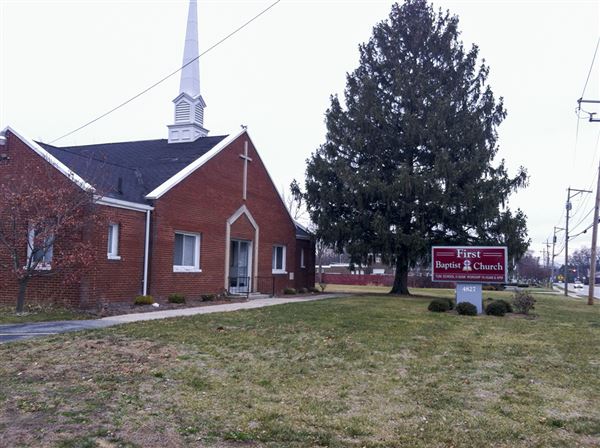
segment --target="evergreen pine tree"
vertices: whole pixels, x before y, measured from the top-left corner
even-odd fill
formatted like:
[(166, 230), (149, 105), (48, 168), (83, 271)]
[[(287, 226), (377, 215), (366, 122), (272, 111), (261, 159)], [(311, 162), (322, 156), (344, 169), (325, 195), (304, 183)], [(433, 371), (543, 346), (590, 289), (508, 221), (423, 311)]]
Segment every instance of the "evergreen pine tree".
[(340, 250), (347, 249), (353, 263), (367, 265), (371, 254), (381, 254), (385, 260), (395, 264), (396, 276), (391, 293), (408, 294), (407, 279), (409, 267), (428, 258), (433, 244), (508, 244), (511, 258), (518, 259), (527, 249), (525, 216), (519, 209), (514, 215), (506, 206), (508, 195), (527, 184), (526, 169), (521, 168), (515, 177), (510, 177), (503, 161), (493, 164), (497, 150), (497, 128), (506, 115), (502, 98), (496, 99), (487, 82), (489, 68), (478, 60), (478, 46), (467, 51), (459, 39), (458, 18), (448, 12), (436, 11), (424, 0), (408, 0), (401, 5), (394, 4), (388, 20), (375, 25), (370, 41), (360, 46), (360, 66), (348, 75), (343, 104), (337, 96), (331, 96), (331, 105), (326, 113), (327, 132), (325, 142), (308, 160), (303, 197), (322, 240)]

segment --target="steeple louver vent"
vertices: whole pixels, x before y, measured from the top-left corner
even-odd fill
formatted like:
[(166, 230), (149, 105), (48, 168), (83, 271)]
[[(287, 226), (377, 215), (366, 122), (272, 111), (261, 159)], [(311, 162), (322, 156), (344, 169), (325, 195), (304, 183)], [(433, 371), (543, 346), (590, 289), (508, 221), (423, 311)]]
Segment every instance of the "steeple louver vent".
[(190, 119), (191, 106), (187, 101), (182, 101), (176, 104), (175, 113), (175, 123), (187, 123)]
[(195, 120), (197, 123), (202, 124), (203, 122), (203, 107), (200, 105), (202, 104), (196, 104), (195, 109)]

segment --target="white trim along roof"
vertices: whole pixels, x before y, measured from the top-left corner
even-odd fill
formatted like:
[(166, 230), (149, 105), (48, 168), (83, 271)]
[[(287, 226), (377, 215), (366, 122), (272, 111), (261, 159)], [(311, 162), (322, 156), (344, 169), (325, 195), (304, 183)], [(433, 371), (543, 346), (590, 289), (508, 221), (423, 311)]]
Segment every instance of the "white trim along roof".
[(148, 205), (135, 202), (127, 201), (104, 196), (95, 196), (95, 202), (100, 205), (111, 206), (111, 207), (120, 208), (142, 212), (154, 210), (154, 207)]
[(63, 174), (83, 189), (89, 191), (95, 191), (94, 187), (85, 181), (78, 175), (34, 141), (24, 136), (13, 128), (8, 125), (0, 134), (5, 135), (8, 130), (34, 151)]

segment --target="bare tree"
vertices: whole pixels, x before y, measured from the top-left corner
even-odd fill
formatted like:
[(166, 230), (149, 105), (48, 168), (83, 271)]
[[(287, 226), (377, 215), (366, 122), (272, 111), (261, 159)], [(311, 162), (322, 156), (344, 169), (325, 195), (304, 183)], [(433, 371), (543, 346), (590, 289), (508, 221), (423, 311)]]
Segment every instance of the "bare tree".
[(24, 162), (19, 166), (14, 166), (2, 175), (0, 187), (0, 269), (3, 275), (11, 276), (18, 284), (18, 291), (16, 299), (16, 309), (18, 313), (23, 311), (27, 287), (33, 278), (60, 275), (64, 282), (72, 282), (78, 280), (83, 272), (93, 264), (96, 253), (89, 236), (101, 219), (94, 201), (93, 192), (56, 178), (56, 171), (50, 165)]
[(532, 251), (528, 251), (517, 263), (516, 268), (519, 277), (523, 280), (541, 282), (546, 282), (550, 274), (548, 267), (543, 267), (540, 263), (539, 257), (534, 257)]
[(295, 181), (290, 185), (290, 192), (286, 192), (286, 191), (283, 187), (280, 194), (285, 205), (289, 212), (292, 219), (299, 222), (304, 225), (308, 224), (308, 214), (304, 205), (303, 199), (295, 194), (295, 189), (299, 187)]

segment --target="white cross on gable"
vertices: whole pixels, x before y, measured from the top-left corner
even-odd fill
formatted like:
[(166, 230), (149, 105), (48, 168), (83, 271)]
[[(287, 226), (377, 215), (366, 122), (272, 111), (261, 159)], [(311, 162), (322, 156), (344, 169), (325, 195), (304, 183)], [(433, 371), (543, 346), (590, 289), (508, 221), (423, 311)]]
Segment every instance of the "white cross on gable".
[(245, 141), (244, 146), (244, 154), (240, 154), (240, 159), (241, 157), (244, 161), (243, 180), (243, 200), (247, 200), (247, 178), (248, 162), (251, 162), (252, 160), (253, 159), (248, 156), (248, 141)]

